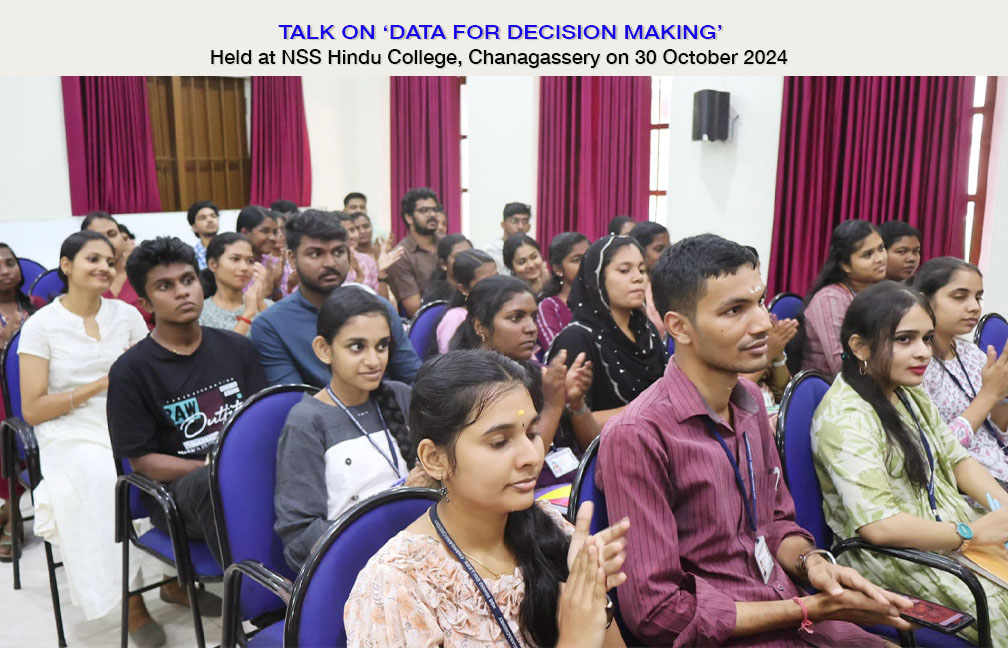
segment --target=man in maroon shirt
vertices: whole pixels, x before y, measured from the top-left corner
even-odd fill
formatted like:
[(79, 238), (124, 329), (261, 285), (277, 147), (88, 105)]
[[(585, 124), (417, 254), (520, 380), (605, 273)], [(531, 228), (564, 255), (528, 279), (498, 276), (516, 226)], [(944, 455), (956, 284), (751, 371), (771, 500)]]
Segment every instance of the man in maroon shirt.
[[(630, 517), (632, 531), (627, 536), (627, 582), (619, 588), (620, 608), (633, 634), (650, 645), (861, 646), (881, 645), (884, 641), (845, 621), (910, 628), (897, 614), (911, 602), (874, 586), (852, 569), (835, 565), (815, 551), (811, 535), (796, 524), (792, 499), (782, 479), (778, 455), (759, 389), (737, 375), (764, 369), (771, 321), (764, 305), (765, 288), (752, 250), (708, 233), (682, 240), (665, 251), (652, 272), (654, 302), (675, 342), (675, 355), (662, 377), (627, 406), (623, 414), (609, 421), (602, 432), (597, 477), (612, 519)], [(808, 584), (823, 593), (807, 596), (798, 584)]]

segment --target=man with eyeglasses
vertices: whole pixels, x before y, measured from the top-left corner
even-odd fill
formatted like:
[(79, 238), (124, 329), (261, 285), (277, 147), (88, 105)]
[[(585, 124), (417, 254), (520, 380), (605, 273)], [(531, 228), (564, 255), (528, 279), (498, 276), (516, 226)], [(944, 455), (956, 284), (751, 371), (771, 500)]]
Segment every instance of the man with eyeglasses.
[(503, 234), (501, 238), (493, 240), (483, 248), (496, 262), (499, 274), (506, 275), (511, 274), (504, 263), (503, 256), (503, 243), (510, 236), (521, 233), (527, 234), (531, 228), (531, 206), (518, 202), (511, 202), (504, 207), (501, 225)]
[(412, 188), (401, 199), (401, 216), (408, 229), (408, 235), (398, 244), (405, 252), (401, 258), (388, 269), (387, 278), (388, 284), (401, 307), (411, 318), (421, 305), (421, 296), (428, 286), (432, 275), (437, 266), (437, 244), (440, 237), (437, 233), (439, 201), (435, 192), (428, 188)]

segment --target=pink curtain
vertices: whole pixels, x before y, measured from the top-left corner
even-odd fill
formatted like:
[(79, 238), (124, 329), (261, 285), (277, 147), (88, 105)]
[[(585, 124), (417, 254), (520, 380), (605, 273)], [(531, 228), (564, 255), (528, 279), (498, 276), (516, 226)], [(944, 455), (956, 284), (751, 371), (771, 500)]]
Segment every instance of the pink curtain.
[(824, 262), (832, 229), (842, 220), (858, 218), (877, 223), (895, 219), (907, 221), (922, 232), (922, 259), (963, 254), (973, 77), (791, 77), (785, 79), (777, 177), (773, 241), (768, 280), (770, 294), (787, 290), (804, 294)]
[(538, 240), (545, 246), (555, 234), (564, 231), (578, 231), (593, 239), (606, 234), (608, 221), (617, 215), (626, 215), (636, 220), (648, 220), (651, 77), (543, 77), (540, 83), (538, 193), (536, 216)]
[(279, 199), (290, 200), (299, 205), (309, 205), (311, 201), (312, 175), (309, 141), (306, 122), (301, 77), (252, 77), (251, 165), (250, 204), (267, 205)]
[(69, 77), (62, 77), (62, 84), (72, 212), (77, 216), (99, 210), (114, 213), (157, 212), (161, 209), (148, 109), (147, 85), (144, 77)]
[(448, 221), (448, 232), (461, 231), (461, 144), (459, 94), (460, 77), (392, 77), (391, 79), (391, 179), (392, 231), (397, 240), (406, 235), (406, 228), (400, 216), (399, 207), (403, 195), (412, 187), (429, 187), (435, 191), (444, 207)]

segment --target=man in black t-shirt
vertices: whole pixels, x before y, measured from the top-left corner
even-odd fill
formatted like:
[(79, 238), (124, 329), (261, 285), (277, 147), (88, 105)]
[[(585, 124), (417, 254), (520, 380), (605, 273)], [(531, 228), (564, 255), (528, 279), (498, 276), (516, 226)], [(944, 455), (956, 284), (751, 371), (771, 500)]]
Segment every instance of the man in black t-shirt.
[[(200, 327), (198, 320), (204, 302), (194, 251), (177, 238), (159, 237), (140, 244), (127, 261), (126, 272), (137, 292), (142, 307), (155, 314), (156, 326), (146, 338), (122, 354), (110, 370), (107, 411), (113, 451), (118, 461), (126, 457), (135, 471), (165, 484), (173, 495), (189, 538), (205, 540), (218, 563), (222, 562), (209, 491), (210, 477), (206, 459), (227, 421), (242, 401), (267, 385), (256, 351), (245, 337), (228, 331)], [(166, 521), (154, 501), (147, 500), (153, 526), (167, 531)]]

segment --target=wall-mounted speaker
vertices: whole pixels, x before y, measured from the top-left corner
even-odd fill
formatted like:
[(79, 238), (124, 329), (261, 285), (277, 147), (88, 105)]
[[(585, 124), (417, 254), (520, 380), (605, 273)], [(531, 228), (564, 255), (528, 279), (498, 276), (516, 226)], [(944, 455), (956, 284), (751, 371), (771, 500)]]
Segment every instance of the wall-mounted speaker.
[(725, 141), (729, 140), (730, 110), (730, 93), (713, 90), (701, 90), (694, 93), (694, 102), (692, 140), (697, 141), (703, 140), (710, 141)]

